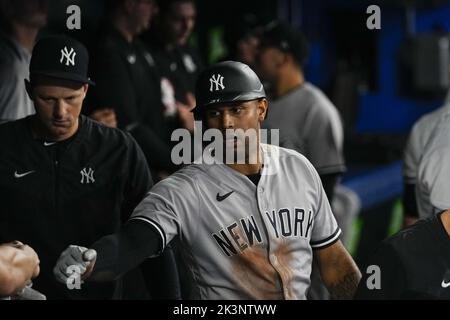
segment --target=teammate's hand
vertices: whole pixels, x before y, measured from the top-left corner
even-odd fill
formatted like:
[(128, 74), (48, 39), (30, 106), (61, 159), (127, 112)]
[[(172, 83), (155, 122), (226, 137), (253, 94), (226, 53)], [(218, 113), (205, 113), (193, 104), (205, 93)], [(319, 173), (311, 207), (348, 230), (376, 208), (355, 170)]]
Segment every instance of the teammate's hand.
[(27, 259), (27, 264), (31, 266), (33, 271), (31, 278), (35, 278), (39, 275), (40, 271), (40, 261), (38, 256), (34, 249), (27, 245), (19, 241), (14, 241), (7, 243), (1, 245), (4, 246), (8, 246), (21, 250), (21, 255), (22, 253), (23, 257)]
[(75, 271), (80, 275), (82, 280), (83, 280), (89, 277), (92, 271), (95, 264), (96, 258), (96, 251), (92, 249), (88, 249), (84, 247), (73, 245), (71, 245), (63, 251), (58, 259), (54, 268), (53, 272), (57, 280), (58, 281), (64, 284), (67, 284), (67, 279), (72, 276)]

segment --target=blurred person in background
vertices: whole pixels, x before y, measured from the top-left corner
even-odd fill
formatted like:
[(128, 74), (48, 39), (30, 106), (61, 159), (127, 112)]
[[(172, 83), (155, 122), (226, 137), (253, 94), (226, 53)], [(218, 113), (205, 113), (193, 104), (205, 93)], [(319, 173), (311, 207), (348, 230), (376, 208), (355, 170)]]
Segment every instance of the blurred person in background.
[(234, 21), (225, 27), (225, 41), (228, 51), (228, 55), (221, 60), (225, 61), (229, 60), (242, 62), (248, 65), (253, 69), (255, 69), (257, 55), (259, 43), (259, 37), (263, 27), (259, 25), (257, 18), (254, 14), (249, 13), (241, 17), (238, 22)]
[(28, 75), (28, 69), (32, 50), (36, 40), (39, 30), (46, 25), (47, 19), (47, 0), (0, 0), (0, 123), (19, 119), (25, 117), (34, 113), (34, 109), (31, 101), (27, 95), (25, 88), (24, 80)]
[(170, 141), (170, 135), (164, 120), (164, 109), (162, 91), (162, 81), (157, 65), (153, 56), (142, 41), (138, 38), (139, 34), (148, 29), (156, 8), (153, 0), (115, 0), (107, 2), (107, 24), (102, 28), (98, 42), (98, 46), (94, 54), (94, 72), (97, 85), (94, 92), (95, 110), (91, 113), (91, 117), (107, 125), (114, 125), (131, 133), (143, 150), (153, 175), (157, 180), (166, 176), (177, 168), (171, 162), (170, 154), (171, 150)]
[[(102, 125), (80, 114), (89, 86), (94, 84), (88, 76), (89, 56), (87, 50), (80, 42), (66, 36), (53, 36), (40, 39), (34, 47), (30, 64), (30, 80), (26, 82), (26, 88), (37, 113), (27, 117), (0, 125), (0, 202), (2, 206), (0, 213), (0, 243), (20, 239), (31, 246), (39, 254), (41, 274), (34, 282), (34, 287), (51, 299), (100, 299), (145, 298), (146, 288), (139, 268), (103, 285), (86, 285), (75, 290), (67, 284), (61, 285), (54, 280), (52, 268), (57, 257), (63, 248), (74, 243), (90, 243), (107, 233), (120, 228), (136, 205), (154, 184), (144, 156), (136, 141), (128, 133)], [(162, 280), (164, 276), (159, 270), (166, 272), (174, 263), (170, 251), (166, 251), (168, 260), (163, 259), (161, 269), (152, 262), (142, 267), (143, 273), (158, 274), (164, 286), (154, 297), (164, 297), (165, 289), (172, 289), (171, 280)], [(161, 288), (153, 282), (148, 286), (149, 290)], [(176, 277), (173, 272), (168, 272), (169, 278)]]
[(380, 276), (378, 281), (374, 281), (374, 272), (364, 272), (354, 299), (374, 300), (423, 299), (431, 300), (440, 299), (450, 300), (450, 210), (431, 215), (427, 218), (423, 219), (383, 241), (369, 260), (369, 265), (378, 267)]
[[(404, 153), (403, 162), (403, 172), (404, 190), (403, 197), (404, 219), (404, 225), (407, 226), (413, 224), (420, 218), (425, 218), (430, 216), (433, 212), (445, 209), (441, 204), (436, 203), (435, 198), (437, 193), (445, 192), (450, 189), (446, 182), (437, 187), (436, 182), (441, 170), (445, 170), (446, 164), (443, 159), (435, 158), (443, 156), (445, 157), (446, 143), (449, 125), (450, 119), (450, 91), (442, 107), (421, 117), (412, 127)], [(440, 195), (441, 200), (450, 199), (450, 197), (445, 195)]]
[(308, 55), (308, 45), (306, 39), (301, 32), (286, 24), (280, 23), (272, 23), (265, 30), (261, 38), (257, 69), (263, 79), (265, 79), (270, 91), (270, 111), (263, 124), (270, 128), (280, 129), (280, 146), (294, 149), (308, 158), (317, 170), (320, 176), (329, 201), (333, 199), (334, 188), (345, 170), (345, 163), (343, 153), (343, 127), (338, 111), (332, 103), (321, 90), (306, 80), (303, 71), (303, 67)]
[(165, 103), (165, 114), (169, 124), (172, 129), (183, 127), (192, 131), (194, 123), (193, 114), (189, 111), (195, 106), (194, 89), (195, 83), (199, 73), (203, 69), (204, 65), (197, 50), (188, 43), (194, 28), (197, 14), (196, 6), (194, 0), (163, 0), (158, 2), (159, 7), (158, 14), (155, 19), (154, 27), (145, 37), (146, 40), (155, 56), (156, 62), (166, 80), (166, 85), (164, 89), (169, 92), (173, 92), (176, 100)]

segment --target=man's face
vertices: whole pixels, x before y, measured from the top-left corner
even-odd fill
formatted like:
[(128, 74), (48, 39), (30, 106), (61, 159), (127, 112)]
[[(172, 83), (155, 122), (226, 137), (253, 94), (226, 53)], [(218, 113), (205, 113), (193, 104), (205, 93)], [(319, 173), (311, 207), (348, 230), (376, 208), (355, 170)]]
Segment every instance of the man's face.
[(41, 81), (32, 88), (32, 97), (36, 111), (36, 117), (38, 121), (39, 127), (47, 138), (50, 138), (56, 141), (64, 140), (71, 137), (78, 130), (78, 120), (81, 110), (83, 101), (87, 93), (88, 85), (66, 81), (56, 80)]
[[(250, 101), (220, 104), (209, 107), (205, 110), (205, 114), (204, 118), (207, 128), (220, 130), (222, 133), (224, 141), (224, 152), (235, 152), (239, 147), (242, 150), (256, 150), (255, 146), (249, 147), (249, 139), (245, 137), (237, 135), (238, 136), (226, 134), (228, 129), (236, 130), (241, 129), (250, 134), (253, 130), (257, 138), (259, 135), (260, 124), (264, 119), (267, 108), (267, 100), (263, 99)], [(255, 142), (259, 143), (259, 139)], [(249, 157), (246, 154), (246, 159)]]
[(283, 64), (285, 57), (285, 53), (278, 49), (274, 47), (260, 47), (258, 54), (257, 65), (257, 70), (260, 77), (264, 80), (272, 83), (276, 81), (280, 68)]
[(154, 0), (132, 0), (130, 12), (130, 20), (133, 25), (137, 35), (138, 34), (148, 29), (150, 25), (151, 19), (154, 13), (155, 9), (155, 5)]
[(34, 28), (41, 28), (45, 26), (47, 22), (48, 0), (14, 0), (18, 2), (15, 5), (19, 13), (16, 13), (18, 20), (25, 25)]
[(167, 31), (171, 42), (177, 45), (185, 45), (194, 28), (196, 17), (196, 8), (192, 2), (177, 2), (172, 5), (172, 7), (165, 20), (165, 27)]
[(255, 63), (256, 57), (257, 57), (259, 41), (258, 37), (251, 35), (249, 35), (245, 37), (238, 41), (237, 46), (237, 53), (239, 60), (246, 64), (253, 66)]

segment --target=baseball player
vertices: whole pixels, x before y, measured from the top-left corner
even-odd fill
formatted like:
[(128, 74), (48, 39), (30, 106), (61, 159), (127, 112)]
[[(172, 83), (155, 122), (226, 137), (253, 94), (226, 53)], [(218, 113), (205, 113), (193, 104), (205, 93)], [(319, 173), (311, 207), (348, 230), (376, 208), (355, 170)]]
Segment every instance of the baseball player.
[(369, 265), (378, 269), (378, 281), (374, 276), (375, 269), (365, 274), (360, 282), (355, 298), (360, 299), (380, 300), (393, 299), (445, 299), (450, 300), (450, 211), (434, 214), (401, 231), (384, 241), (369, 260)]
[[(64, 271), (67, 265), (80, 265), (91, 269), (82, 275), (91, 281), (102, 281), (114, 278), (132, 268), (146, 257), (157, 255), (177, 236), (180, 241), (182, 254), (188, 267), (193, 282), (190, 299), (305, 299), (310, 283), (311, 266), (314, 258), (319, 265), (324, 281), (334, 298), (352, 298), (360, 277), (360, 272), (352, 259), (339, 240), (340, 230), (333, 216), (318, 174), (306, 158), (294, 151), (260, 143), (258, 138), (254, 154), (246, 154), (244, 158), (258, 161), (222, 163), (198, 163), (187, 166), (154, 186), (134, 211), (130, 219), (120, 232), (104, 237), (90, 246), (98, 252), (96, 263), (85, 263), (82, 258), (86, 249), (68, 248), (62, 253), (55, 267), (57, 280), (64, 282), (68, 276)], [(196, 102), (195, 115), (208, 128), (218, 129), (226, 137), (226, 130), (258, 130), (266, 114), (268, 105), (262, 84), (254, 72), (246, 65), (238, 62), (229, 61), (216, 64), (202, 72), (196, 85)], [(235, 151), (247, 142), (238, 135), (225, 140), (226, 149)]]
[[(438, 172), (438, 170), (446, 170), (445, 161), (440, 157), (448, 152), (445, 147), (447, 139), (448, 129), (450, 118), (450, 96), (448, 96), (444, 105), (435, 111), (425, 115), (416, 122), (412, 129), (405, 149), (403, 167), (404, 189), (404, 195), (403, 200), (406, 226), (412, 224), (419, 218), (429, 217), (433, 212), (450, 208), (450, 206), (444, 207), (440, 204), (432, 204), (431, 191), (442, 193), (448, 190), (447, 183), (442, 181), (443, 185), (438, 188), (434, 181), (444, 172)], [(438, 166), (436, 162), (442, 163)]]
[(447, 112), (442, 112), (440, 118), (431, 134), (428, 142), (423, 151), (423, 154), (418, 165), (417, 173), (416, 192), (419, 217), (424, 218), (450, 208), (450, 193), (448, 187), (448, 178), (450, 174), (450, 168), (448, 164), (450, 161), (450, 142), (448, 138), (448, 134), (450, 130), (450, 113), (447, 108)]
[(26, 82), (27, 91), (35, 106), (36, 114), (25, 118), (0, 125), (0, 201), (2, 208), (0, 212), (0, 242), (7, 242), (16, 239), (20, 239), (31, 246), (39, 254), (41, 274), (34, 282), (34, 287), (51, 299), (109, 299), (122, 297), (126, 291), (122, 286), (128, 283), (123, 278), (104, 284), (95, 284), (81, 288), (71, 287), (66, 282), (62, 285), (55, 281), (52, 270), (56, 260), (63, 249), (72, 243), (88, 245), (103, 236), (119, 230), (122, 222), (127, 220), (135, 207), (153, 184), (143, 153), (130, 135), (119, 130), (106, 127), (79, 114), (89, 86), (92, 82), (87, 76), (89, 58), (87, 50), (80, 42), (65, 36), (43, 37), (34, 47), (30, 65), (30, 80)]

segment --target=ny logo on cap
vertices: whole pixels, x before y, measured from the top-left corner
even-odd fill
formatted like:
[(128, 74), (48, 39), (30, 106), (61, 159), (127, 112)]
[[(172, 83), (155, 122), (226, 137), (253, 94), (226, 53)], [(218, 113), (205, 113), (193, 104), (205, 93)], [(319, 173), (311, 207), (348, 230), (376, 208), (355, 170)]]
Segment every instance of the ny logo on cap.
[(63, 63), (64, 57), (66, 60), (66, 66), (69, 66), (70, 63), (73, 67), (75, 64), (75, 59), (76, 53), (73, 48), (71, 48), (70, 53), (65, 45), (64, 49), (61, 49), (61, 56), (60, 63)]
[(224, 77), (219, 74), (216, 75), (212, 75), (210, 79), (209, 78), (210, 84), (210, 91), (212, 92), (215, 84), (215, 91), (222, 90), (226, 87), (223, 84)]

